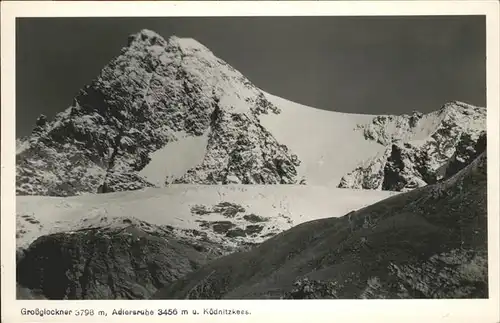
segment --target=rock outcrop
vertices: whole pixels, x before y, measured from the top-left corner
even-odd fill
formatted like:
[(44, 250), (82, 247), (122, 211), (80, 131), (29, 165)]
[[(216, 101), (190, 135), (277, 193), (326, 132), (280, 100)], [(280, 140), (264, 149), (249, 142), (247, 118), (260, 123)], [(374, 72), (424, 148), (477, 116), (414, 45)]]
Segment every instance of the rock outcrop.
[[(461, 168), (459, 160), (464, 160), (463, 166), (479, 155), (485, 149), (486, 109), (469, 105), (461, 102), (452, 102), (445, 105), (438, 111), (424, 115), (415, 112), (411, 115), (395, 116), (378, 116), (373, 119), (372, 123), (358, 126), (368, 140), (373, 140), (385, 146), (386, 150), (382, 153), (366, 161), (344, 176), (337, 187), (344, 188), (407, 191), (434, 183), (457, 172)], [(477, 145), (478, 152), (473, 147)]]
[(147, 299), (156, 291), (212, 260), (231, 251), (222, 246), (200, 239), (181, 238), (175, 233), (173, 228), (151, 225), (143, 221), (123, 218), (121, 223), (101, 227), (96, 226), (74, 231), (61, 232), (40, 237), (18, 256), (17, 269), (18, 298), (31, 298), (35, 295), (55, 300), (68, 299)]

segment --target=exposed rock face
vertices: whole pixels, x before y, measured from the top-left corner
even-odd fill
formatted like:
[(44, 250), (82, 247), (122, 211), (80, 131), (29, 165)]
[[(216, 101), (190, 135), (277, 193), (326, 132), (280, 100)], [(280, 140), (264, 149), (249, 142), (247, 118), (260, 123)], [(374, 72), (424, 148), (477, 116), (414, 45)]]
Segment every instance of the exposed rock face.
[(120, 55), (111, 61), (94, 81), (81, 90), (70, 107), (50, 121), (43, 115), (38, 119), (32, 134), (17, 144), (17, 195), (49, 195), (62, 196), (138, 189), (154, 185), (137, 174), (150, 162), (152, 153), (179, 139), (206, 135), (209, 139), (204, 158), (199, 164), (175, 181), (181, 183), (214, 184), (232, 182), (265, 184), (296, 183), (298, 157), (278, 142), (258, 121), (258, 114), (280, 113), (279, 109), (269, 102), (261, 91), (230, 66), (213, 55), (206, 47), (191, 39), (170, 38), (166, 40), (148, 29), (129, 37), (128, 46), (123, 48)]
[[(464, 159), (465, 164), (479, 155), (485, 148), (486, 109), (459, 102), (452, 102), (445, 105), (438, 111), (424, 115), (416, 113), (410, 116), (378, 116), (373, 119), (372, 123), (358, 127), (363, 131), (366, 138), (387, 146), (386, 151), (361, 164), (351, 172), (343, 177), (338, 187), (347, 188), (406, 191), (434, 183), (453, 174), (461, 168), (457, 163), (451, 161), (457, 158)], [(479, 153), (473, 152), (474, 148), (464, 148), (478, 144)]]
[[(214, 122), (208, 144), (206, 156), (200, 165), (190, 170), (174, 183), (221, 184), (293, 184), (297, 182), (297, 174), (296, 167), (300, 165), (296, 155), (291, 154), (286, 146), (278, 144), (274, 138), (259, 122), (255, 117), (243, 114), (227, 113), (221, 110), (215, 110)], [(223, 160), (223, 167), (220, 166)]]
[(465, 167), (469, 164), (481, 154), (486, 151), (486, 143), (487, 139), (486, 132), (482, 132), (477, 140), (473, 140), (469, 134), (463, 133), (457, 145), (456, 150), (454, 154), (447, 165), (446, 164), (445, 178), (451, 177), (456, 173)]
[(268, 240), (248, 252), (229, 255), (216, 260), (159, 291), (152, 298), (159, 299), (189, 298), (194, 299), (332, 298), (346, 299), (369, 298), (488, 298), (488, 293), (486, 171), (486, 155), (483, 153), (470, 164), (447, 180), (392, 197), (340, 218), (322, 219), (301, 224)]
[(30, 298), (34, 295), (42, 295), (48, 299), (145, 299), (151, 296), (154, 292), (213, 259), (229, 251), (213, 243), (179, 238), (167, 228), (158, 227), (139, 221), (124, 219), (121, 226), (94, 228), (85, 229), (72, 232), (63, 232), (40, 237), (19, 257), (17, 268), (18, 298)]

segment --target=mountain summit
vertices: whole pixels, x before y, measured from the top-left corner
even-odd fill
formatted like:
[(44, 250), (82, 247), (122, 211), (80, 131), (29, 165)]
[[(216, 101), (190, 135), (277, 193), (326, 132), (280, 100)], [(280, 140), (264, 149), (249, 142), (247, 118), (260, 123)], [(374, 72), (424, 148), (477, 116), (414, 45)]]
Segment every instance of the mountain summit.
[(216, 57), (205, 47), (194, 40), (171, 37), (167, 40), (147, 29), (129, 37), (128, 46), (102, 70), (97, 78), (81, 90), (70, 107), (59, 114), (50, 123), (43, 115), (39, 118), (31, 136), (18, 145), (17, 162), (17, 195), (52, 195), (61, 196), (136, 189), (164, 184), (165, 182), (211, 184), (241, 183), (270, 184), (296, 183), (299, 160), (287, 147), (277, 142), (270, 132), (263, 127), (257, 118), (258, 114), (279, 114), (279, 109), (267, 100), (263, 93), (232, 67)]
[(50, 120), (41, 114), (31, 135), (17, 141), (17, 195), (64, 196), (134, 190), (150, 187), (162, 187), (171, 183), (194, 184), (306, 184), (382, 190), (403, 191), (433, 183), (445, 172), (449, 176), (464, 163), (459, 160), (472, 159), (481, 152), (480, 132), (485, 130), (486, 110), (459, 102), (447, 103), (442, 109), (426, 115), (416, 112), (411, 115), (393, 116), (362, 115), (321, 110), (301, 105), (264, 92), (227, 63), (217, 57), (206, 47), (193, 39), (172, 36), (166, 40), (149, 29), (129, 36), (127, 45), (100, 73), (97, 78), (82, 88), (68, 108)]

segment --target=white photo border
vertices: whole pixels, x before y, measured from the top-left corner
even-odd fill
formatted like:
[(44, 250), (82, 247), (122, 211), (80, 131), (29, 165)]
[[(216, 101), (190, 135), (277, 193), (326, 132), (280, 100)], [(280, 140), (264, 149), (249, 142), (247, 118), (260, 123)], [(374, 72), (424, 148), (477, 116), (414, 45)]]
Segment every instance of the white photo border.
[[(499, 178), (499, 88), (499, 1), (265, 1), (94, 1), (14, 1), (1, 3), (1, 216), (1, 283), (2, 301), (1, 308), (2, 322), (10, 323), (17, 322), (132, 322), (139, 320), (181, 322), (233, 322), (237, 320), (249, 322), (344, 322), (360, 321), (379, 322), (418, 322), (427, 321), (500, 323), (499, 304)], [(304, 300), (207, 301), (195, 300), (145, 301), (60, 301), (16, 300), (15, 271), (15, 70), (15, 18), (20, 17), (107, 17), (232, 16), (412, 16), (416, 15), (485, 15), (487, 32), (487, 70), (488, 196), (489, 299), (481, 300)], [(76, 310), (81, 309), (106, 310), (109, 316), (21, 316), (21, 308), (42, 308)], [(190, 315), (164, 316), (111, 316), (111, 310), (128, 309), (186, 309)], [(250, 311), (251, 315), (241, 316), (203, 315), (203, 309), (237, 309)], [(192, 315), (193, 310), (199, 311), (200, 315)]]

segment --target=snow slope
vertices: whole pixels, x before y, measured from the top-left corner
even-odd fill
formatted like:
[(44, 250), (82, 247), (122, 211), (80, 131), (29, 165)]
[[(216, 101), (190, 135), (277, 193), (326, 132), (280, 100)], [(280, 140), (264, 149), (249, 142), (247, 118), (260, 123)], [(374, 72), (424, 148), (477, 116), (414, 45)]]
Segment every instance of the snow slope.
[(169, 182), (184, 175), (189, 169), (198, 165), (202, 162), (205, 155), (208, 142), (208, 134), (206, 133), (200, 136), (189, 136), (185, 134), (176, 141), (170, 142), (162, 148), (157, 150), (150, 155), (151, 161), (137, 174), (158, 187), (164, 187), (167, 181)]
[(281, 113), (277, 115), (268, 114), (260, 116), (261, 124), (271, 132), (278, 142), (285, 144), (300, 158), (301, 164), (298, 168), (299, 176), (305, 178), (308, 184), (335, 186), (340, 182), (341, 177), (363, 161), (384, 150), (384, 146), (374, 141), (366, 140), (361, 131), (357, 130), (358, 125), (370, 122), (375, 116), (371, 115), (352, 114), (321, 110), (303, 105), (266, 93), (266, 98), (280, 109)]
[[(314, 108), (296, 103), (268, 93), (263, 92), (267, 100), (273, 104), (280, 110), (280, 114), (260, 114), (259, 119), (262, 126), (271, 133), (278, 142), (287, 146), (291, 151), (297, 155), (301, 163), (297, 168), (298, 178), (305, 179), (307, 184), (316, 185), (337, 186), (341, 178), (355, 166), (376, 154), (384, 151), (385, 147), (374, 141), (365, 139), (362, 132), (357, 129), (358, 125), (370, 122), (376, 116), (333, 112)], [(186, 136), (179, 140), (167, 143), (165, 147), (150, 155), (151, 161), (139, 174), (152, 183), (161, 187), (165, 183), (160, 183), (157, 179), (170, 178), (178, 178), (189, 169), (201, 163), (207, 150), (207, 136), (194, 137)]]
[[(316, 186), (292, 185), (271, 186), (241, 185), (215, 186), (175, 185), (162, 188), (152, 188), (136, 191), (129, 191), (104, 194), (91, 194), (71, 197), (17, 196), (17, 248), (25, 248), (38, 237), (46, 234), (78, 230), (83, 228), (127, 225), (131, 221), (142, 221), (159, 226), (170, 226), (178, 230), (178, 234), (184, 236), (199, 232), (211, 241), (233, 246), (239, 243), (258, 243), (277, 233), (288, 229), (298, 224), (315, 219), (342, 216), (353, 210), (369, 205), (396, 194), (392, 192), (339, 189)], [(237, 233), (247, 229), (255, 230), (244, 237), (239, 235), (228, 237), (226, 230), (217, 230), (228, 226)]]

